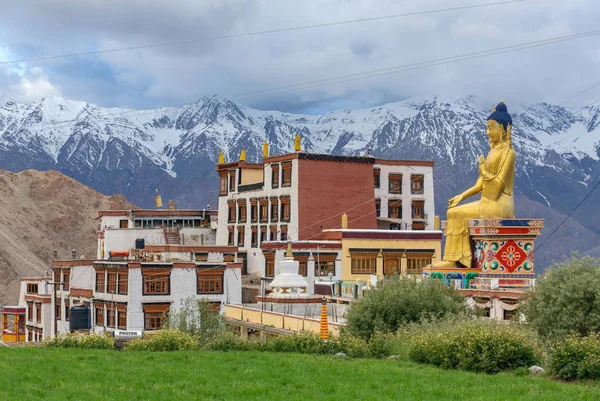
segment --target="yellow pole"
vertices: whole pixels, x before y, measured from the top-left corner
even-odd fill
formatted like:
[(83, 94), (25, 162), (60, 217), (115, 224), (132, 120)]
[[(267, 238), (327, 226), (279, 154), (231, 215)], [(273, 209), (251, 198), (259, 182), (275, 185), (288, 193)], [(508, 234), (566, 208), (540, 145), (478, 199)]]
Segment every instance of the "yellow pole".
[(328, 321), (326, 305), (326, 300), (327, 299), (323, 298), (321, 311), (320, 322), (320, 338), (325, 341), (328, 339)]

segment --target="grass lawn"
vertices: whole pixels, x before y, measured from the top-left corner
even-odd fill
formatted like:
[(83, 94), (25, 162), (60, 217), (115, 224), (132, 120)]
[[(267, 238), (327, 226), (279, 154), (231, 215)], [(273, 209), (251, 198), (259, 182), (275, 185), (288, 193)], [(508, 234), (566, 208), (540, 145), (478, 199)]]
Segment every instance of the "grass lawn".
[(208, 400), (381, 400), (385, 399), (402, 400), (594, 400), (600, 399), (600, 386), (557, 382), (541, 377), (518, 377), (508, 373), (492, 376), (454, 371), (447, 371), (427, 366), (392, 360), (339, 359), (329, 356), (252, 352), (210, 352), (196, 351), (165, 353), (105, 351), (97, 350), (27, 348), (0, 349), (0, 400), (104, 400), (111, 399), (134, 400)]

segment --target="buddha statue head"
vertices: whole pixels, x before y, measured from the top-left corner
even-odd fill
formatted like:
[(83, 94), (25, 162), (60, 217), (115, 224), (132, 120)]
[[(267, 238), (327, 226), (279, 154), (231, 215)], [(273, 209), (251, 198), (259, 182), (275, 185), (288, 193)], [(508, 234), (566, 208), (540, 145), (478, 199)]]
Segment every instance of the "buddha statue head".
[(510, 146), (512, 146), (511, 134), (512, 128), (512, 119), (507, 110), (507, 108), (502, 99), (487, 119), (487, 134), (491, 144), (495, 146), (501, 143), (506, 143)]

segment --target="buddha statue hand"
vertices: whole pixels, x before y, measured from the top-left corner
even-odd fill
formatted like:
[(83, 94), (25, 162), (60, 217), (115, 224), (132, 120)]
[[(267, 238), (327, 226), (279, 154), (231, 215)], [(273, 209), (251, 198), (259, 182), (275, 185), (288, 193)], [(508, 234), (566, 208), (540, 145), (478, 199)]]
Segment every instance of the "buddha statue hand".
[(462, 194), (459, 194), (448, 200), (448, 209), (452, 208), (458, 205), (464, 198)]

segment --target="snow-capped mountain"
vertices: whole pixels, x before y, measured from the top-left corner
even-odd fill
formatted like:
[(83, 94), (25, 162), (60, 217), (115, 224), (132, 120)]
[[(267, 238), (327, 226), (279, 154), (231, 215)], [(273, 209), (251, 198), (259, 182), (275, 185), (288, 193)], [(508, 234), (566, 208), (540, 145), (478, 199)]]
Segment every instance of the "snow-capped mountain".
[[(228, 160), (236, 160), (242, 148), (246, 148), (248, 160), (260, 160), (263, 140), (270, 142), (271, 154), (288, 153), (293, 147), (294, 134), (301, 134), (303, 149), (310, 152), (360, 155), (369, 151), (378, 157), (435, 160), (436, 166), (434, 173), (437, 212), (444, 216), (446, 199), (472, 185), (476, 177), (477, 157), (489, 150), (485, 130), (486, 119), (494, 105), (484, 103), (472, 96), (457, 98), (414, 98), (369, 109), (353, 110), (337, 110), (321, 115), (301, 115), (270, 111), (259, 111), (217, 96), (201, 98), (198, 102), (179, 108), (166, 107), (149, 110), (134, 110), (107, 108), (51, 96), (27, 105), (9, 102), (0, 108), (0, 168), (17, 171), (31, 168), (41, 170), (56, 169), (106, 194), (123, 193), (132, 203), (148, 207), (152, 206), (154, 189), (158, 188), (166, 199), (176, 200), (181, 207), (201, 207), (216, 200), (217, 179), (215, 169), (219, 148), (224, 151)], [(516, 196), (532, 201), (523, 210), (548, 216), (547, 227), (557, 223), (574, 208), (600, 178), (600, 106), (569, 108), (543, 103), (517, 107), (507, 104), (514, 120), (513, 141), (517, 154)], [(600, 203), (600, 189), (584, 203), (573, 216), (574, 220), (562, 227), (559, 239), (577, 232), (586, 234), (582, 240), (589, 249), (600, 245), (600, 215), (595, 212)]]

